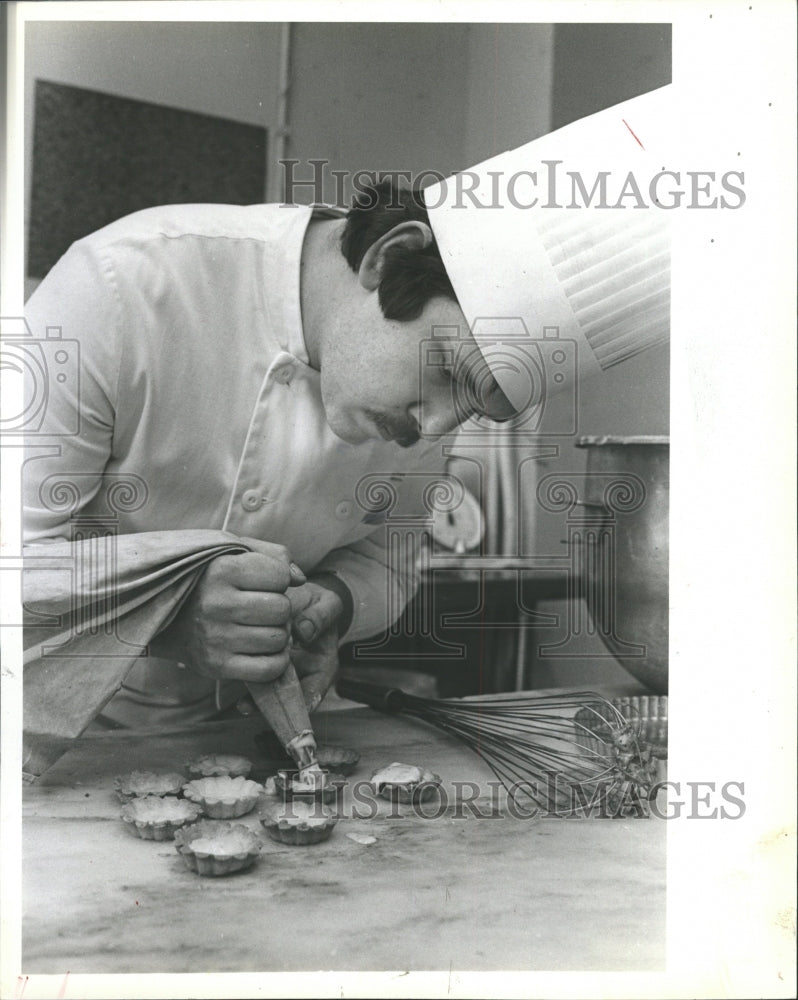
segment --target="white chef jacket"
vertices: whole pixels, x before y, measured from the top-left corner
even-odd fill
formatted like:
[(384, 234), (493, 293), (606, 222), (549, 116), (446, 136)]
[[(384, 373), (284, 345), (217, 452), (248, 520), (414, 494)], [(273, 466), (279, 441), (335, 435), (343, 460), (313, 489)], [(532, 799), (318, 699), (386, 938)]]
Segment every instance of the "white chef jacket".
[[(306, 227), (314, 213), (337, 217), (337, 210), (263, 205), (245, 207), (201, 204), (158, 207), (132, 214), (73, 244), (27, 303), (26, 318), (34, 338), (46, 346), (47, 399), (41, 426), (29, 437), (23, 476), (24, 538), (26, 545), (71, 538), (74, 517), (111, 517), (117, 534), (209, 527), (284, 544), (304, 572), (336, 572), (353, 594), (354, 616), (344, 642), (384, 631), (415, 592), (418, 580), (412, 559), (389, 557), (385, 519), (418, 496), (426, 472), (432, 478), (444, 469), (441, 445), (423, 441), (408, 449), (380, 440), (353, 446), (336, 437), (327, 425), (319, 387), (319, 373), (309, 366), (300, 316), (300, 255)], [(368, 476), (387, 479), (399, 499), (382, 513), (363, 499)], [(67, 501), (57, 485), (69, 480)], [(107, 504), (116, 483), (114, 510)]]

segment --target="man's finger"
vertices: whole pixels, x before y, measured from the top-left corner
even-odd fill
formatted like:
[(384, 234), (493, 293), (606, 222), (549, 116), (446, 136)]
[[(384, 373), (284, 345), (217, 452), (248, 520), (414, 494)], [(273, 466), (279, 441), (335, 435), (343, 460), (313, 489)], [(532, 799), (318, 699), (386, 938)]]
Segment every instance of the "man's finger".
[(247, 536), (240, 539), (255, 552), (271, 557), (288, 564), (290, 571), (290, 585), (297, 586), (306, 582), (306, 576), (299, 566), (291, 560), (290, 551), (284, 546), (276, 543), (268, 542)]
[(289, 641), (288, 629), (276, 627), (241, 626), (237, 628), (231, 628), (229, 632), (228, 647), (233, 654), (256, 655), (271, 655), (280, 653), (287, 648)]
[(226, 661), (223, 667), (216, 673), (220, 679), (240, 680), (249, 683), (267, 683), (275, 680), (283, 674), (290, 661), (287, 650), (281, 653), (270, 656), (251, 656), (243, 654), (232, 655)]
[(249, 591), (235, 591), (236, 600), (229, 608), (230, 621), (235, 624), (247, 626), (287, 626), (292, 617), (292, 608), (288, 599), (284, 594)]
[(225, 574), (230, 584), (240, 590), (261, 591), (285, 593), (291, 583), (291, 569), (287, 562), (259, 552), (249, 552), (222, 558), (231, 560), (225, 567)]

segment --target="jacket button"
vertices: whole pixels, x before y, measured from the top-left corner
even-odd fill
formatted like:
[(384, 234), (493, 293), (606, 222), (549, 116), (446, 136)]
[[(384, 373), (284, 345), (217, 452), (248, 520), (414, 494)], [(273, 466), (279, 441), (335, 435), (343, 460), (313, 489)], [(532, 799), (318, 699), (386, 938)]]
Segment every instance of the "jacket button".
[(352, 510), (352, 504), (348, 501), (340, 501), (335, 508), (335, 515), (338, 519), (343, 520), (347, 519), (351, 516)]
[(248, 490), (243, 493), (241, 504), (246, 511), (254, 511), (260, 508), (263, 500), (257, 490)]

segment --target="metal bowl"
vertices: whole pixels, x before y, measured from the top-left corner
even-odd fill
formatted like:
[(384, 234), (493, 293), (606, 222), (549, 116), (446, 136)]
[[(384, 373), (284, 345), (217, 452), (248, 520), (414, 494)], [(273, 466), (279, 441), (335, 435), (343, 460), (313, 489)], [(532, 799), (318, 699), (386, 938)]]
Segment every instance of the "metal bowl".
[(615, 656), (625, 669), (657, 693), (668, 693), (668, 659), (669, 481), (669, 442), (667, 437), (584, 437), (576, 445), (588, 449), (585, 495), (581, 506), (595, 517), (592, 526), (587, 515), (584, 534), (591, 551), (584, 558), (587, 606), (595, 627), (606, 649)]

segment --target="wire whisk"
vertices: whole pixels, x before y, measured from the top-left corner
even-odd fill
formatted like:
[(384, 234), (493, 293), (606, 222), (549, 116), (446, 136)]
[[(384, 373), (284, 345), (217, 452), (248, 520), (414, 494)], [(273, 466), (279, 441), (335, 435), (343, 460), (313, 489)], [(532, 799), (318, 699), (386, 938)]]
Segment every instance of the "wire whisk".
[(545, 812), (562, 816), (585, 814), (599, 809), (604, 816), (648, 815), (648, 802), (656, 783), (657, 760), (633, 712), (622, 713), (616, 705), (596, 693), (582, 691), (559, 695), (514, 694), (502, 697), (459, 699), (432, 699), (410, 695), (397, 688), (386, 688), (358, 681), (340, 680), (337, 685), (338, 695), (390, 713), (401, 713), (419, 718), (464, 743), (487, 763), (519, 810), (532, 804)]

